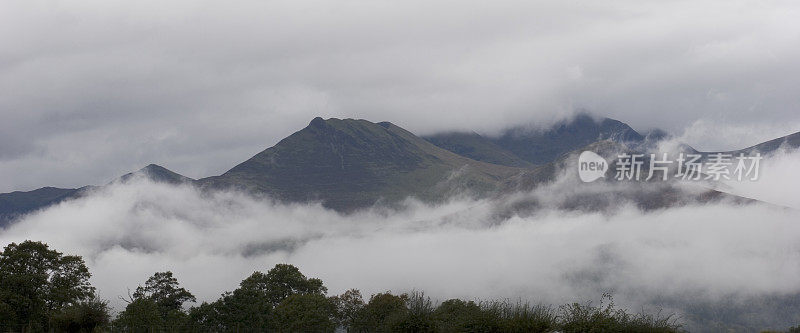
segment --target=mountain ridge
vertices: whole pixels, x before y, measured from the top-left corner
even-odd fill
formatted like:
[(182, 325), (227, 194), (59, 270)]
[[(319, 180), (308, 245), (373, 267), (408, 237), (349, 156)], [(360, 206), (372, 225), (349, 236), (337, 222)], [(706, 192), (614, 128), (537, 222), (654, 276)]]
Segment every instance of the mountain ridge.
[[(44, 187), (28, 191), (17, 191), (6, 193), (0, 193), (0, 229), (8, 225), (17, 218), (44, 208), (69, 200), (81, 197), (91, 190), (99, 186), (88, 185), (78, 188), (66, 188)], [(143, 168), (119, 177), (106, 184), (106, 186), (116, 183), (126, 183), (131, 181), (136, 178), (145, 178), (155, 182), (175, 184), (182, 183), (190, 183), (195, 180), (181, 175), (155, 164), (150, 164)]]
[(422, 137), (426, 140), (439, 147), (460, 155), (468, 157), (476, 160), (494, 164), (516, 167), (532, 167), (535, 165), (520, 158), (513, 153), (497, 145), (494, 141), (475, 132), (462, 132), (453, 131), (440, 133)]
[(484, 140), (478, 140), (467, 132), (448, 132), (423, 137), (440, 147), (457, 153), (467, 151), (485, 151), (485, 146), (494, 145), (511, 154), (516, 159), (500, 158), (492, 154), (477, 154), (473, 155), (477, 160), (491, 161), (505, 165), (518, 164), (516, 160), (521, 160), (528, 167), (544, 165), (554, 160), (563, 154), (595, 142), (609, 139), (617, 142), (642, 144), (646, 141), (646, 137), (640, 134), (628, 125), (620, 121), (609, 118), (596, 119), (585, 113), (581, 113), (570, 119), (558, 122), (548, 129), (535, 129), (525, 126), (517, 126), (506, 128), (498, 136), (480, 137)]
[[(219, 176), (205, 178), (198, 181), (202, 188), (233, 188), (271, 195), (279, 199), (290, 201), (320, 201), (327, 207), (345, 211), (370, 206), (382, 200), (395, 201), (414, 195), (427, 200), (435, 200), (449, 191), (463, 190), (460, 185), (477, 192), (492, 190), (493, 183), (520, 170), (473, 160), (442, 149), (389, 122), (374, 123), (361, 119), (324, 119), (317, 117), (307, 126)], [(453, 184), (443, 184), (443, 180), (450, 179), (458, 170), (462, 171)]]
[[(379, 204), (391, 204), (412, 196), (428, 201), (442, 200), (454, 194), (468, 193), (483, 196), (515, 190), (527, 191), (554, 178), (559, 159), (579, 149), (606, 142), (617, 144), (631, 143), (635, 146), (648, 141), (647, 136), (662, 137), (663, 133), (650, 134), (643, 136), (622, 122), (607, 118), (597, 121), (587, 116), (579, 117), (575, 120), (563, 122), (546, 131), (526, 133), (518, 127), (496, 138), (487, 138), (473, 132), (461, 137), (448, 134), (420, 137), (390, 122), (375, 123), (361, 119), (314, 118), (307, 126), (220, 175), (195, 180), (154, 164), (124, 175), (108, 184), (123, 183), (139, 177), (171, 184), (192, 184), (204, 190), (227, 189), (231, 188), (269, 196), (285, 202), (318, 202), (337, 211), (347, 212)], [(17, 191), (0, 194), (0, 227), (6, 226), (18, 217), (55, 204), (81, 196), (94, 186), (71, 189), (46, 187), (29, 191)], [(544, 150), (537, 159), (548, 163), (534, 165), (494, 141), (509, 136), (516, 132), (516, 144), (521, 145), (526, 142), (539, 142), (528, 148), (529, 157), (536, 155), (538, 145), (574, 135), (571, 139)], [(781, 147), (800, 147), (800, 132), (747, 147), (739, 151), (774, 151)], [(445, 142), (442, 138), (459, 139)], [(580, 143), (596, 140), (584, 145)]]
[(128, 173), (111, 182), (128, 182), (138, 177), (143, 177), (153, 181), (173, 184), (190, 183), (196, 180), (182, 175), (181, 175), (157, 164), (150, 164), (134, 172)]

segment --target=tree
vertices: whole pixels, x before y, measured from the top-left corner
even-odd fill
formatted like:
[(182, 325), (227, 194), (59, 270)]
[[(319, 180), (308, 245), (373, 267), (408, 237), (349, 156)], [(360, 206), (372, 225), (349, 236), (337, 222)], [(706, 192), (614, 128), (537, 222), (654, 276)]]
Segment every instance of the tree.
[(337, 314), (338, 324), (346, 329), (352, 327), (356, 322), (358, 314), (365, 305), (360, 291), (356, 289), (349, 289), (341, 295), (337, 296), (332, 299), (337, 308)]
[(238, 288), (232, 292), (227, 292), (221, 295), (220, 299), (212, 303), (205, 303), (190, 310), (190, 317), (193, 323), (200, 326), (214, 328), (221, 331), (234, 330), (240, 327), (258, 331), (268, 330), (273, 319), (273, 309), (289, 296), (300, 294), (310, 294), (324, 296), (326, 289), (321, 280), (307, 277), (302, 274), (297, 267), (286, 264), (278, 264), (265, 274), (261, 272), (255, 272), (241, 282)]
[(189, 317), (182, 307), (185, 302), (195, 302), (196, 298), (187, 290), (179, 286), (178, 282), (171, 272), (157, 272), (146, 281), (144, 286), (137, 287), (124, 311), (120, 313), (114, 323), (114, 327), (125, 327), (129, 329), (166, 326), (176, 327), (185, 325)]
[(398, 296), (388, 293), (380, 293), (372, 296), (369, 302), (358, 312), (356, 321), (353, 326), (354, 330), (360, 332), (387, 331), (391, 331), (398, 327), (408, 315), (408, 309), (407, 304), (408, 296), (404, 294)]
[(133, 299), (126, 307), (125, 310), (119, 313), (112, 325), (116, 328), (126, 328), (130, 331), (136, 331), (144, 329), (148, 329), (154, 327), (161, 327), (166, 324), (165, 320), (157, 304), (151, 299), (147, 298)]
[[(434, 313), (436, 320), (439, 324), (439, 328), (444, 331), (452, 332), (461, 331), (479, 331), (477, 328), (485, 328), (480, 326), (480, 322), (479, 318), (483, 317), (484, 313), (480, 307), (472, 301), (467, 302), (457, 299), (451, 299), (441, 303)], [(500, 331), (496, 328), (500, 325), (495, 324), (494, 327), (484, 327), (488, 329), (480, 330), (481, 331)]]
[(190, 317), (193, 323), (202, 327), (221, 331), (234, 330), (238, 327), (245, 327), (252, 330), (259, 331), (264, 331), (268, 329), (272, 307), (263, 294), (255, 290), (245, 289), (240, 287), (232, 292), (226, 292), (216, 301), (212, 303), (204, 303), (190, 310)]
[(49, 315), (67, 306), (91, 299), (94, 295), (94, 289), (88, 281), (91, 276), (82, 258), (78, 256), (65, 255), (49, 248), (47, 244), (27, 240), (19, 244), (11, 243), (0, 253), (0, 312), (13, 312), (13, 322), (9, 325), (21, 325), (33, 329), (42, 329), (48, 325)]
[(19, 322), (16, 317), (16, 312), (9, 304), (5, 303), (3, 299), (1, 294), (0, 296), (0, 330), (7, 330), (17, 326)]
[(249, 277), (241, 282), (240, 287), (249, 290), (260, 291), (273, 306), (277, 306), (282, 300), (293, 294), (319, 294), (324, 295), (327, 291), (320, 279), (312, 278), (310, 279), (301, 273), (297, 267), (287, 264), (278, 264), (265, 274), (260, 272), (255, 272)]
[(333, 332), (336, 327), (336, 306), (331, 299), (319, 294), (293, 294), (284, 299), (281, 303), (276, 306), (273, 313), (273, 329), (280, 332)]
[(189, 301), (196, 302), (195, 296), (185, 289), (181, 287), (171, 271), (165, 272), (157, 272), (146, 281), (144, 286), (137, 287), (133, 295), (134, 299), (148, 298), (155, 302), (158, 307), (163, 311), (170, 311), (181, 310), (184, 303)]
[(82, 258), (77, 256), (63, 256), (57, 266), (53, 269), (48, 290), (49, 295), (48, 304), (50, 309), (57, 309), (67, 305), (73, 304), (77, 300), (87, 300), (94, 295), (95, 288), (90, 285), (88, 280), (91, 276)]

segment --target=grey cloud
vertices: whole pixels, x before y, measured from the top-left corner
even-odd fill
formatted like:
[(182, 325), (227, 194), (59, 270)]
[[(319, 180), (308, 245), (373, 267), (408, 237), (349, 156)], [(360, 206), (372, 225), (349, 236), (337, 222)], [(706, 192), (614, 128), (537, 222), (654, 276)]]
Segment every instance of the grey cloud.
[(796, 110), (800, 105), (795, 79), (800, 73), (800, 26), (795, 19), (800, 8), (795, 2), (731, 2), (727, 1), (578, 3), (560, 2), (521, 2), (495, 3), (451, 1), (398, 3), (257, 1), (217, 2), (74, 2), (57, 5), (11, 0), (0, 5), (0, 112), (3, 143), (0, 148), (0, 192), (48, 185), (67, 186), (97, 184), (150, 163), (161, 163), (192, 178), (218, 174), (305, 125), (314, 115), (388, 120), (421, 134), (452, 128), (492, 132), (511, 124), (552, 122), (581, 108), (625, 121), (638, 129), (660, 127), (677, 132), (699, 120), (714, 124), (720, 122), (733, 126), (784, 127), (786, 123), (800, 123)]

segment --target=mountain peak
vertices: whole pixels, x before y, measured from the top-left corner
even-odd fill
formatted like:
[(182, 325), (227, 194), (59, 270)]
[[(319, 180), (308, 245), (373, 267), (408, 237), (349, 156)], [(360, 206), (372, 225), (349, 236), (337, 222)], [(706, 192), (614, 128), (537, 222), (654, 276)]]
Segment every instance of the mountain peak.
[(321, 117), (316, 117), (312, 119), (308, 126), (317, 127), (324, 126), (326, 121)]
[(157, 164), (150, 164), (134, 172), (126, 174), (118, 178), (116, 181), (123, 182), (128, 182), (134, 178), (141, 177), (148, 179), (154, 182), (157, 182), (175, 184), (186, 183), (194, 181), (194, 180), (190, 178), (171, 171)]
[(513, 153), (522, 159), (537, 165), (545, 164), (554, 160), (562, 154), (587, 145), (594, 142), (604, 140), (611, 140), (622, 143), (640, 142), (645, 138), (628, 125), (615, 119), (607, 118), (596, 119), (589, 114), (581, 113), (571, 119), (562, 121), (543, 131), (533, 131), (521, 126), (508, 129), (499, 137), (493, 140), (498, 145)]
[(440, 183), (454, 178), (449, 176), (465, 166), (471, 166), (454, 183), (464, 180), (470, 188), (486, 190), (498, 184), (494, 178), (502, 178), (519, 170), (483, 163), (444, 150), (389, 122), (375, 123), (361, 119), (314, 118), (308, 126), (282, 140), (278, 144), (259, 153), (220, 176), (200, 180), (202, 187), (221, 188), (228, 187), (269, 194), (276, 198), (289, 201), (320, 201), (329, 207), (345, 210), (372, 205), (380, 201), (395, 202), (413, 194), (430, 200), (439, 197), (449, 187)]
[(165, 171), (163, 170), (169, 171), (169, 170), (159, 165), (151, 163), (137, 171), (140, 172), (159, 171)]

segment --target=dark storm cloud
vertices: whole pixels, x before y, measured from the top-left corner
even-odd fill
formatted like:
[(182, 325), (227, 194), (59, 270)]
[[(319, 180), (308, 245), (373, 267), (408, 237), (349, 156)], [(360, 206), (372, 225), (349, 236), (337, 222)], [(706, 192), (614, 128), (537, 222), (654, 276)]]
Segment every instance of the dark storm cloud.
[(712, 147), (732, 144), (725, 131), (738, 128), (738, 141), (752, 143), (800, 129), (798, 83), (800, 48), (799, 6), (793, 2), (700, 1), (674, 2), (518, 2), (408, 1), (400, 2), (348, 1), (344, 2), (250, 1), (224, 2), (6, 1), (0, 7), (0, 192), (48, 185), (71, 186), (101, 183), (150, 163), (158, 163), (194, 178), (217, 174), (302, 127), (315, 116), (389, 120), (420, 134), (453, 128), (491, 132), (514, 123), (548, 123), (581, 108), (625, 121), (637, 128), (661, 127), (678, 132), (689, 125), (686, 137)]

